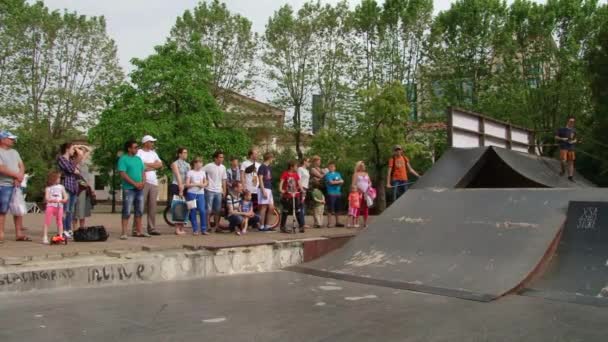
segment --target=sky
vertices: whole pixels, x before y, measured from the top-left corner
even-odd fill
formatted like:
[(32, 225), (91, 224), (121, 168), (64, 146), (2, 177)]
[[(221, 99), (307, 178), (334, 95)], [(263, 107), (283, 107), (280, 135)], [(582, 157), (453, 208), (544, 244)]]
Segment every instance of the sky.
[[(155, 45), (163, 44), (176, 20), (180, 16), (188, 9), (192, 9), (198, 4), (199, 0), (42, 0), (51, 9), (75, 11), (80, 14), (91, 16), (102, 16), (106, 18), (108, 34), (117, 42), (119, 63), (127, 73), (133, 69), (129, 61), (133, 58), (143, 58), (153, 53)], [(238, 13), (252, 20), (254, 30), (261, 34), (269, 17), (284, 4), (288, 4), (297, 9), (308, 0), (223, 0), (230, 11)], [(449, 8), (452, 0), (434, 0), (435, 13)], [(255, 89), (255, 96), (262, 101), (268, 100), (269, 94), (263, 89)], [(324, 3), (336, 4), (340, 0), (320, 0)], [(361, 0), (347, 0), (354, 7)], [(602, 4), (608, 0), (600, 0)], [(536, 0), (543, 3), (545, 0)]]
[[(124, 70), (131, 71), (130, 60), (135, 57), (142, 58), (152, 53), (155, 46), (163, 43), (168, 35), (178, 16), (182, 15), (185, 10), (194, 8), (200, 0), (43, 0), (50, 9), (68, 9), (89, 16), (105, 16), (107, 23), (107, 32), (117, 43), (120, 63)], [(254, 30), (262, 33), (269, 17), (284, 4), (288, 3), (297, 9), (307, 0), (224, 0), (229, 10), (240, 14), (252, 21)], [(435, 0), (435, 10), (437, 11), (449, 8), (450, 0)], [(340, 0), (322, 0), (323, 3), (336, 3)], [(361, 0), (349, 0), (353, 7)]]

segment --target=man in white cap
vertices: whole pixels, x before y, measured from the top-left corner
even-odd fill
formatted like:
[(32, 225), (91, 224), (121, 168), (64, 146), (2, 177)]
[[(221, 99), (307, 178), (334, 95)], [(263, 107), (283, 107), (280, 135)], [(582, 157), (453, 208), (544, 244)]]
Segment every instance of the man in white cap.
[(141, 158), (144, 163), (145, 169), (145, 182), (143, 195), (144, 197), (144, 201), (147, 212), (147, 230), (150, 235), (160, 235), (156, 228), (156, 218), (158, 189), (158, 180), (156, 170), (162, 168), (163, 164), (158, 155), (153, 148), (157, 139), (156, 139), (150, 135), (145, 135), (142, 139), (142, 148), (137, 152), (137, 156)]
[[(25, 171), (25, 167), (18, 152), (12, 148), (17, 138), (15, 135), (7, 131), (2, 131), (0, 134), (0, 245), (4, 240), (5, 217), (9, 210), (11, 201), (15, 188), (19, 188), (24, 178)], [(31, 240), (21, 233), (23, 218), (22, 216), (14, 216), (14, 221), (17, 241), (29, 241)]]

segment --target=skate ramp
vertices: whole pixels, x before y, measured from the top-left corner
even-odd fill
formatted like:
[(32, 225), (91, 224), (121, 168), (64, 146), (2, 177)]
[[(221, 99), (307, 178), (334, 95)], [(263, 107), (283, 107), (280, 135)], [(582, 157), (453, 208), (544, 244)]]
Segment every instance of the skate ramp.
[(608, 201), (607, 195), (604, 202), (571, 202), (568, 209), (567, 219), (558, 248), (544, 274), (530, 285), (530, 289), (524, 292), (528, 295), (563, 301), (608, 306)]
[(593, 187), (593, 184), (578, 174), (574, 174), (576, 182), (569, 182), (566, 177), (560, 177), (560, 164), (558, 160), (505, 149), (497, 147), (483, 147), (470, 149), (452, 148), (447, 150), (437, 162), (412, 188), (416, 189), (469, 188), (582, 188)]
[(540, 265), (553, 244), (557, 243), (558, 234), (565, 221), (568, 204), (571, 199), (596, 200), (606, 196), (606, 191), (597, 189), (477, 189), (438, 190), (412, 189), (379, 217), (370, 228), (360, 234), (342, 248), (318, 260), (294, 267), (296, 271), (325, 277), (481, 301), (493, 300), (519, 287)]

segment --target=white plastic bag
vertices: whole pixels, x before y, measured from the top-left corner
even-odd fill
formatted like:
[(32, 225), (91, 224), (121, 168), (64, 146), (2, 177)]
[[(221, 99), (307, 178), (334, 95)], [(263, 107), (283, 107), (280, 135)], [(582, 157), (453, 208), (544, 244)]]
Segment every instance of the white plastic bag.
[(23, 216), (27, 213), (27, 209), (24, 197), (21, 188), (15, 186), (10, 205), (10, 211), (13, 216)]
[(187, 208), (190, 209), (188, 210), (197, 209), (197, 202), (194, 198), (194, 200), (187, 201), (186, 204), (187, 202)]
[(366, 201), (367, 207), (370, 208), (374, 205), (374, 200), (371, 196), (366, 193), (364, 196)]

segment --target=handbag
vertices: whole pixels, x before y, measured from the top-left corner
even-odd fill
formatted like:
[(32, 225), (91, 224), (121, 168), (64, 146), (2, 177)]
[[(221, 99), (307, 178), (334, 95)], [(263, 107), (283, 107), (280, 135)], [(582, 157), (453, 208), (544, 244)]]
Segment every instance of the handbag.
[(175, 195), (172, 200), (171, 205), (171, 214), (173, 222), (186, 222), (188, 219), (189, 208), (187, 203), (182, 196)]
[(27, 209), (24, 196), (22, 191), (20, 187), (15, 187), (13, 191), (13, 193), (10, 204), (10, 211), (12, 215), (17, 216), (23, 216), (27, 213)]
[(81, 242), (99, 242), (108, 240), (109, 235), (106, 230), (104, 226), (90, 226), (92, 227), (80, 228), (75, 230), (73, 235), (74, 241)]

